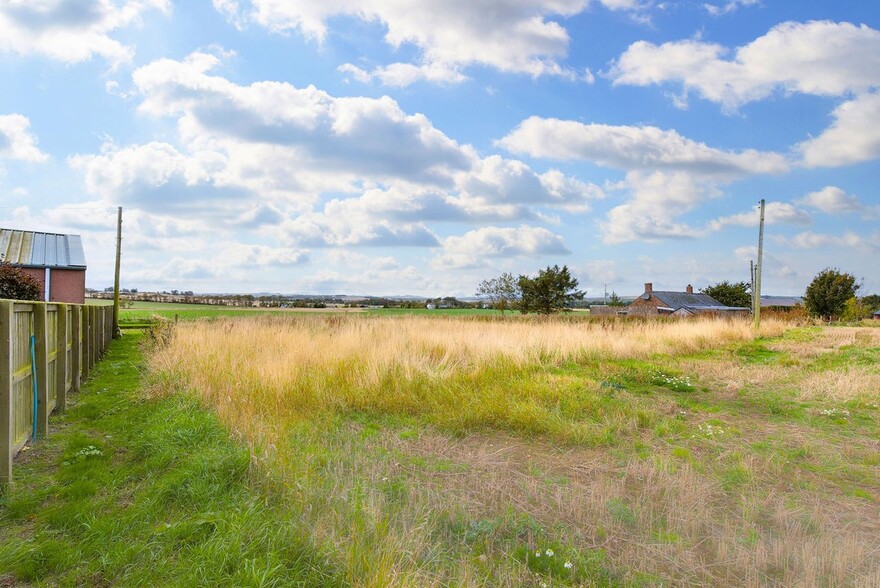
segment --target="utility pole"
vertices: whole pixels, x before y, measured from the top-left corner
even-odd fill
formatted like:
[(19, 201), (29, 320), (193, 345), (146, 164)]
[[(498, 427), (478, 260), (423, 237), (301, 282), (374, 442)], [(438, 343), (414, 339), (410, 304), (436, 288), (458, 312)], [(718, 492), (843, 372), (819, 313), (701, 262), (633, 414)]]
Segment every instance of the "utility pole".
[(757, 265), (755, 271), (755, 288), (754, 297), (755, 303), (754, 322), (754, 328), (757, 330), (760, 326), (761, 300), (761, 283), (763, 260), (763, 239), (765, 212), (765, 199), (760, 199), (760, 210), (759, 233)]
[(608, 305), (607, 304), (607, 300), (608, 296), (607, 289), (607, 284), (608, 283), (604, 284), (604, 304)]
[(751, 306), (751, 310), (754, 316), (755, 310), (755, 267), (754, 260), (750, 260), (750, 286)]
[(122, 335), (119, 326), (119, 311), (120, 279), (121, 255), (122, 225), (122, 207), (118, 207), (117, 230), (117, 238), (115, 268), (114, 295), (113, 314), (113, 323), (112, 328), (113, 338), (118, 338)]

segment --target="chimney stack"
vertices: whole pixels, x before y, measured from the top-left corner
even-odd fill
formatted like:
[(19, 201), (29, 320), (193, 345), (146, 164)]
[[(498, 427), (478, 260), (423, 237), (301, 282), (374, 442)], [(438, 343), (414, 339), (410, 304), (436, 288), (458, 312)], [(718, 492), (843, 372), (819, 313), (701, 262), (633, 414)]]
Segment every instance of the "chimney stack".
[(693, 288), (691, 284), (687, 285), (686, 290), (687, 294), (693, 294)]
[(645, 288), (644, 299), (648, 301), (651, 297), (652, 293), (652, 283), (648, 282), (650, 283), (645, 283)]

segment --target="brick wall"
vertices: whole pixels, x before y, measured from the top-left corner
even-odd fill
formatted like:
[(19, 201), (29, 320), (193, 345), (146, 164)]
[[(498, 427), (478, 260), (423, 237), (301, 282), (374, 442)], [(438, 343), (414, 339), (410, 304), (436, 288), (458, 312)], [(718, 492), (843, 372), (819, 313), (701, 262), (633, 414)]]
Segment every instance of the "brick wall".
[[(85, 270), (52, 269), (50, 280), (50, 302), (61, 302), (83, 304), (85, 297)], [(33, 276), (40, 285), (41, 293), (41, 299), (45, 299), (45, 268), (22, 268), (24, 272)]]

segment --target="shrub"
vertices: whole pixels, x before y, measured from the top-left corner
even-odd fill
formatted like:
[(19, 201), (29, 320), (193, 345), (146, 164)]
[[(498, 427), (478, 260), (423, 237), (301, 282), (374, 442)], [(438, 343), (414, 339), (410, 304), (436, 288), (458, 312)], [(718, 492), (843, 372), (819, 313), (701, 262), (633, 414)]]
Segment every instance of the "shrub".
[(29, 300), (38, 301), (42, 300), (42, 288), (35, 278), (18, 267), (6, 262), (0, 262), (0, 298), (4, 299), (21, 300)]

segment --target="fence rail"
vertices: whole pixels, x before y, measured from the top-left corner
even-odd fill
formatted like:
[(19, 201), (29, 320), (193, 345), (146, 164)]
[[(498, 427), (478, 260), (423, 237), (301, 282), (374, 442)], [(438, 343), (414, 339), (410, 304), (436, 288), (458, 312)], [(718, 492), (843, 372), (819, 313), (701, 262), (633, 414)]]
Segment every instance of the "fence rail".
[(29, 439), (47, 435), (49, 427), (49, 416), (53, 411), (65, 409), (68, 393), (79, 391), (80, 381), (88, 376), (90, 369), (103, 354), (109, 344), (112, 334), (112, 307), (0, 300), (0, 488), (12, 482), (12, 461)]

